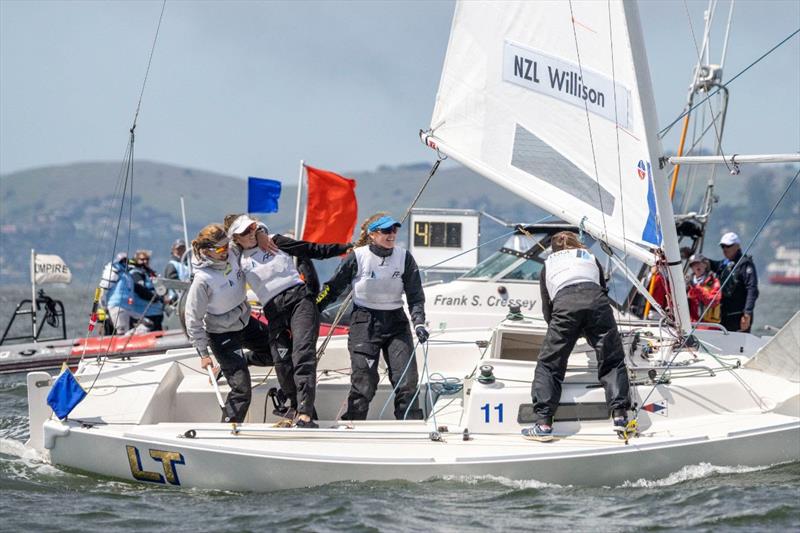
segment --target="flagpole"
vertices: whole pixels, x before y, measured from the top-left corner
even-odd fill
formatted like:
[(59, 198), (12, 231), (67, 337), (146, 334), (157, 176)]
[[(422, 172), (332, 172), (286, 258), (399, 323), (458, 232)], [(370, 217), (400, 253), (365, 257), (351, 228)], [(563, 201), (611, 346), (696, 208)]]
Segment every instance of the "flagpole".
[(300, 165), (298, 177), (297, 195), (296, 202), (296, 206), (295, 225), (294, 229), (295, 233), (295, 239), (299, 240), (302, 239), (301, 217), (300, 208), (301, 210), (302, 187), (305, 169), (304, 160), (300, 160)]
[[(185, 210), (184, 198), (182, 195), (180, 198), (180, 202), (182, 218), (184, 241), (186, 245), (186, 251), (192, 250), (188, 237), (187, 222)], [(189, 273), (192, 274), (192, 263), (191, 258), (188, 262)], [(183, 257), (180, 257), (181, 261), (183, 260)]]
[(36, 342), (36, 329), (37, 321), (36, 312), (37, 308), (35, 272), (35, 250), (31, 248), (31, 268), (30, 266), (31, 281), (32, 297), (31, 301), (32, 309), (31, 307), (32, 319), (32, 333), (33, 341)]

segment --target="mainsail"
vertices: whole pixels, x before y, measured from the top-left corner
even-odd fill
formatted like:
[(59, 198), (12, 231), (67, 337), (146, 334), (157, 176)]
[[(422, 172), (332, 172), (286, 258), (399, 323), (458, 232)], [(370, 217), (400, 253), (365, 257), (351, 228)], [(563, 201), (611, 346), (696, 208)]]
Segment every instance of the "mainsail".
[(583, 226), (594, 235), (646, 262), (653, 263), (651, 248), (661, 245), (653, 181), (664, 177), (656, 170), (659, 146), (648, 146), (644, 105), (652, 106), (652, 95), (639, 92), (625, 13), (621, 2), (536, 2), (525, 3), (465, 2), (457, 5), (431, 127), (435, 144), (448, 147), (445, 152), (469, 166), (480, 166), (485, 175), (566, 221)]
[[(567, 222), (572, 223), (627, 255), (653, 265), (655, 248), (663, 248), (672, 267), (679, 259), (671, 204), (661, 191), (666, 191), (666, 178), (659, 168), (660, 145), (657, 138), (655, 108), (636, 4), (611, 1), (461, 2), (457, 5), (430, 130), (422, 136), (425, 142)], [(676, 297), (680, 316), (684, 316), (685, 295), (681, 286)], [(679, 266), (670, 276), (682, 280)]]

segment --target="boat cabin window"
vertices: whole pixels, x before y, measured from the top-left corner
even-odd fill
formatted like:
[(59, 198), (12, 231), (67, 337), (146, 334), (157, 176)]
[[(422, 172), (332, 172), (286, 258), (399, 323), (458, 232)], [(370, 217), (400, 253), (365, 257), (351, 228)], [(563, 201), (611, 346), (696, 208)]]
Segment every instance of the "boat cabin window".
[(497, 279), (529, 281), (538, 279), (543, 263), (537, 255), (546, 249), (540, 243), (547, 237), (539, 234), (530, 235), (515, 235), (509, 238), (501, 249), (480, 263), (476, 267), (464, 274), (461, 278), (472, 279), (495, 280)]
[(527, 260), (523, 260), (510, 271), (503, 275), (501, 279), (508, 280), (538, 281), (544, 264), (538, 260), (529, 259)]

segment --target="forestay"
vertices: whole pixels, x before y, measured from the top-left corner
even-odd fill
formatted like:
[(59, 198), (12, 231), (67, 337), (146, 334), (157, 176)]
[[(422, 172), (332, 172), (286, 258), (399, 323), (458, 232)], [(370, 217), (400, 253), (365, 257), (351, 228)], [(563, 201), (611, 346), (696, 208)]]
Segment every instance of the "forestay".
[[(583, 227), (586, 231), (641, 260), (653, 264), (652, 249), (661, 245), (654, 181), (666, 191), (657, 161), (661, 150), (656, 137), (646, 133), (655, 129), (654, 103), (636, 9), (619, 1), (601, 2), (536, 1), (515, 3), (465, 2), (457, 6), (427, 143), (566, 221)], [(664, 220), (672, 219), (671, 206), (659, 201)]]

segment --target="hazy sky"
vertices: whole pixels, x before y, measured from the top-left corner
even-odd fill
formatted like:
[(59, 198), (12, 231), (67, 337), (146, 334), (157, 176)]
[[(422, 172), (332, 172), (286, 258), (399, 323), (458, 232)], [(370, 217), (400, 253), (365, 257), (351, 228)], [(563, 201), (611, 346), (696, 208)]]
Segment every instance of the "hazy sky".
[[(432, 153), (418, 142), (417, 130), (428, 127), (454, 8), (450, 1), (368, 2), (228, 2), (179, 0), (168, 1), (137, 128), (136, 157), (242, 176), (257, 175), (295, 183), (299, 161), (341, 172), (372, 169), (379, 165), (433, 160)], [(122, 161), (162, 1), (36, 1), (0, 0), (0, 174), (37, 166), (92, 160)], [(734, 83), (724, 145), (727, 153), (797, 152), (800, 148), (800, 35), (793, 39)], [(687, 8), (699, 40), (707, 1), (644, 1), (640, 7), (661, 125), (665, 125), (682, 112), (695, 55)], [(725, 70), (726, 80), (800, 26), (800, 1), (737, 1)], [(722, 32), (729, 4), (720, 0), (712, 59), (719, 60)], [(665, 149), (676, 147), (676, 131), (666, 139)]]

